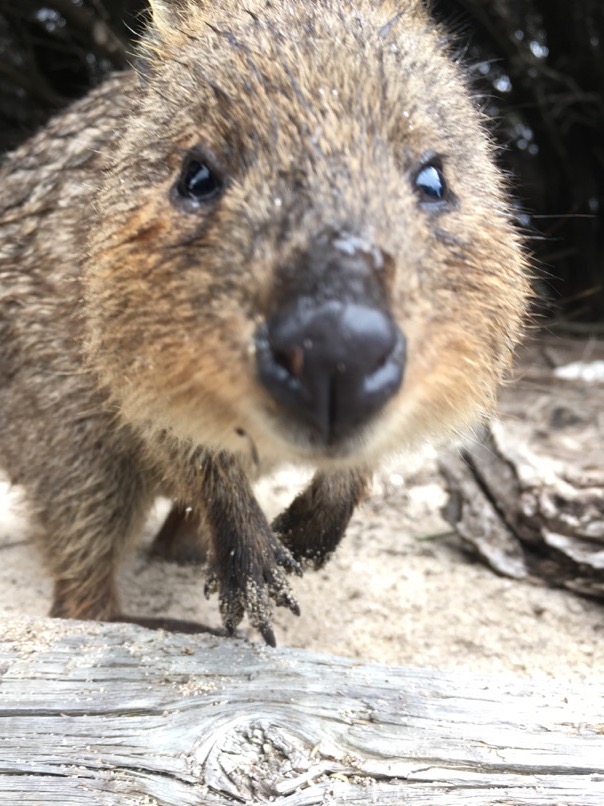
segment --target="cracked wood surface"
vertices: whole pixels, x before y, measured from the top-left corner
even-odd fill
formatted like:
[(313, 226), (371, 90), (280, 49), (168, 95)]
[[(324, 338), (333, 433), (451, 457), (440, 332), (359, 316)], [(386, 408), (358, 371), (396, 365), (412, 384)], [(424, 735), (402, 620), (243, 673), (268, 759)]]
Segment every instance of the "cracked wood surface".
[(277, 649), (214, 637), (153, 632), (136, 626), (42, 620), (17, 620), (6, 625), (0, 647), (0, 803), (131, 806), (197, 806), (203, 804), (267, 803), (307, 806), (322, 804), (394, 804), (549, 806), (600, 806), (604, 801), (604, 689), (508, 676), (495, 679), (466, 674), (374, 665), (291, 649)]

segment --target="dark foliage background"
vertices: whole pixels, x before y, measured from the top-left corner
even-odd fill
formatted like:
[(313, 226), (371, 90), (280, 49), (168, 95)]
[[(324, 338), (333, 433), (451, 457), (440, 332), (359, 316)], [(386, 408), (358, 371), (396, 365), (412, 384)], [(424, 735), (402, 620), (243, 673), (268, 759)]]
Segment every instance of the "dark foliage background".
[[(568, 322), (604, 322), (604, 2), (597, 0), (434, 0), (435, 13), (452, 27), (472, 69), (487, 112), (495, 119), (494, 133), (503, 146), (501, 162), (512, 174), (519, 218), (526, 229), (543, 278), (539, 286), (540, 304), (551, 316)], [(101, 80), (108, 71), (125, 67), (143, 20), (147, 0), (0, 0), (0, 150), (13, 147), (51, 114)]]

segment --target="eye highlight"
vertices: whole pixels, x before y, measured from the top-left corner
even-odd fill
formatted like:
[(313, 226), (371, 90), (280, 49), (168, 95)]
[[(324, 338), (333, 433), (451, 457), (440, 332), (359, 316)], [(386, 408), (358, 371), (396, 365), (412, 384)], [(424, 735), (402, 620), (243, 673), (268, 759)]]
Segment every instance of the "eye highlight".
[(187, 210), (194, 211), (206, 204), (215, 200), (220, 196), (224, 188), (224, 182), (222, 174), (215, 164), (211, 156), (199, 150), (195, 150), (186, 156), (182, 165), (180, 175), (172, 191), (172, 199)]
[(441, 166), (435, 162), (431, 162), (422, 166), (417, 173), (414, 180), (414, 188), (421, 201), (427, 204), (439, 204), (448, 202), (450, 199), (450, 194)]

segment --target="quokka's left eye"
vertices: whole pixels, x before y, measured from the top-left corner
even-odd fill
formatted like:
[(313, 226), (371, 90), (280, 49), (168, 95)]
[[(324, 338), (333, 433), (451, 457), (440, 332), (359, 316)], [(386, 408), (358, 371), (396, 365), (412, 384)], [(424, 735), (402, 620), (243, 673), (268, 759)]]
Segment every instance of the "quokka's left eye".
[(430, 163), (423, 166), (416, 175), (414, 181), (414, 187), (421, 201), (429, 203), (440, 202), (444, 202), (448, 200), (448, 188), (441, 167), (434, 163)]

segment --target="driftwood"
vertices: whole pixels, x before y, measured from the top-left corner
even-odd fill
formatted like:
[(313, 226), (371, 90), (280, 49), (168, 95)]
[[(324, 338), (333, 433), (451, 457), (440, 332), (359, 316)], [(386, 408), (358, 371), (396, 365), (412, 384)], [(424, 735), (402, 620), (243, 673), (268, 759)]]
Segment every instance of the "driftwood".
[(445, 517), (463, 538), (499, 573), (515, 578), (535, 578), (591, 596), (604, 598), (604, 470), (586, 473), (547, 457), (540, 457), (517, 443), (502, 422), (493, 422), (485, 431), (483, 437), (471, 447), (458, 454), (449, 454), (441, 459), (440, 466), (448, 487), (449, 500), (444, 510)]
[(130, 625), (101, 625), (40, 620), (10, 624), (0, 645), (0, 803), (123, 806), (197, 806), (203, 804), (268, 803), (298, 806), (325, 804), (424, 804), (428, 805), (599, 806), (604, 802), (604, 688), (535, 682), (363, 664), (354, 661), (212, 637), (153, 632)]
[(603, 346), (599, 342), (578, 343), (559, 339), (546, 343), (542, 353), (552, 359), (550, 368), (538, 367), (539, 357), (534, 349), (530, 354), (531, 365), (509, 396), (515, 403), (515, 410), (486, 427), (480, 437), (462, 451), (445, 453), (439, 464), (450, 494), (443, 514), (463, 539), (497, 572), (513, 578), (526, 578), (604, 599), (604, 426), (602, 412), (604, 396), (604, 360), (568, 363), (568, 355), (582, 349), (598, 356), (603, 354)]

